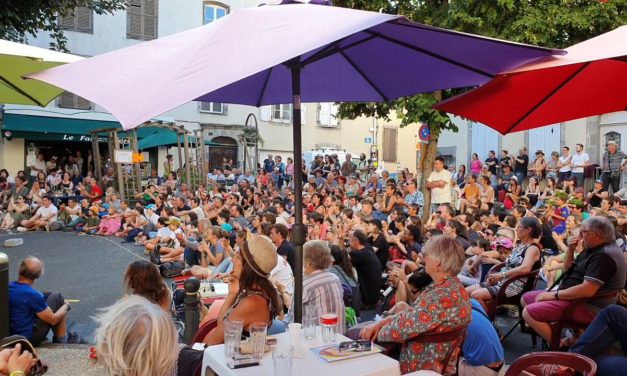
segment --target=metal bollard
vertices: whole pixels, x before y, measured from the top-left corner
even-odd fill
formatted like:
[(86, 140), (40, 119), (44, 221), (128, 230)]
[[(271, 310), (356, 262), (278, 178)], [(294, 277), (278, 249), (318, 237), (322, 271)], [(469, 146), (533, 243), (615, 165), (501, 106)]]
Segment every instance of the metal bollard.
[(199, 310), (198, 305), (200, 301), (198, 293), (200, 286), (200, 282), (196, 277), (191, 277), (184, 282), (185, 296), (184, 300), (185, 306), (185, 321), (184, 340), (186, 344), (191, 345), (199, 326)]
[(9, 292), (8, 288), (9, 280), (9, 260), (8, 256), (4, 253), (0, 253), (0, 308), (0, 331), (0, 339), (9, 336)]

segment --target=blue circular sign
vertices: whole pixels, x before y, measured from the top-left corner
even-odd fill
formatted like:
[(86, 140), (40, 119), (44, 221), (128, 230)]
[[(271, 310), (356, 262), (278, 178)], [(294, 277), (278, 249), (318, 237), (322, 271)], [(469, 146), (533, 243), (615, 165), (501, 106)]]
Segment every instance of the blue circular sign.
[(419, 133), (419, 137), (421, 141), (429, 141), (430, 135), (430, 129), (428, 125), (424, 124), (420, 126)]

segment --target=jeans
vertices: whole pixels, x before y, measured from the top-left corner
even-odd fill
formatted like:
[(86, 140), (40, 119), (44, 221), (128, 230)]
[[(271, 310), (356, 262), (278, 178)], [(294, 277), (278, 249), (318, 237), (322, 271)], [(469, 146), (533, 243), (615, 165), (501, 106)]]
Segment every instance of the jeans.
[(576, 353), (595, 359), (598, 358), (601, 354), (617, 340), (620, 342), (623, 352), (627, 352), (627, 309), (621, 306), (615, 304), (606, 307), (602, 310), (598, 314), (588, 327), (577, 343), (569, 351)]
[(577, 172), (578, 173), (572, 172), (571, 175), (572, 178), (573, 176), (576, 180), (576, 186), (578, 187), (582, 187), (584, 182), (584, 174), (582, 171), (581, 173)]
[[(37, 318), (33, 329), (32, 336), (30, 339), (31, 343), (35, 346), (39, 346), (42, 342), (46, 340), (49, 332), (53, 325), (51, 325), (38, 318)], [(46, 302), (47, 306), (50, 307), (53, 312), (55, 312), (61, 308), (65, 304), (65, 300), (63, 296), (59, 293), (55, 293), (46, 292), (44, 295)]]
[(200, 252), (193, 249), (189, 247), (185, 247), (184, 252), (184, 259), (187, 265), (192, 266), (196, 265), (200, 265)]
[(603, 188), (609, 191), (609, 187), (611, 186), (612, 188), (612, 192), (615, 194), (619, 190), (621, 174), (618, 172), (610, 173), (612, 172), (603, 172), (601, 178), (603, 182)]
[(571, 176), (571, 171), (566, 171), (564, 172), (559, 172), (559, 182), (562, 182), (570, 178)]
[(515, 172), (514, 175), (516, 176), (518, 185), (522, 186), (524, 182), (526, 175), (523, 173), (519, 172)]

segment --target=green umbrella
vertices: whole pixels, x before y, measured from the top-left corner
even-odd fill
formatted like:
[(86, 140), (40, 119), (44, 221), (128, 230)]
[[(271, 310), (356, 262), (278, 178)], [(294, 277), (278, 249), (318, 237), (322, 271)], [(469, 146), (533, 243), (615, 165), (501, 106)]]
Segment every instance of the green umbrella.
[(41, 48), (4, 40), (0, 40), (0, 103), (11, 104), (19, 104), (45, 106), (56, 97), (62, 94), (64, 90), (52, 85), (36, 80), (27, 80), (21, 77), (27, 74), (37, 72), (67, 63), (73, 62), (83, 59), (82, 57)]

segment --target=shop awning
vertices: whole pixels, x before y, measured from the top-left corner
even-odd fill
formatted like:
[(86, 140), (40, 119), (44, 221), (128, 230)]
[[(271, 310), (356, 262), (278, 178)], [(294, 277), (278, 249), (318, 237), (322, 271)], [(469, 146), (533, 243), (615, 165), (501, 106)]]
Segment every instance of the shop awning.
[[(178, 142), (176, 133), (168, 130), (155, 128), (147, 128), (145, 129), (153, 131), (153, 133), (143, 137), (139, 140), (138, 145), (139, 150), (142, 150), (154, 147), (164, 146), (165, 147), (169, 147), (176, 146)], [(188, 136), (189, 141), (195, 146), (197, 142), (196, 137), (192, 136)], [(210, 141), (206, 140), (205, 145), (211, 146), (215, 146), (216, 144)], [(183, 145), (183, 137), (181, 135), (180, 141)]]
[[(118, 129), (122, 131), (121, 123), (113, 121), (70, 118), (26, 115), (19, 114), (5, 113), (2, 125), (2, 136), (6, 137), (21, 138), (38, 141), (88, 142), (91, 142), (91, 131), (101, 129)], [(141, 127), (137, 129), (141, 150), (141, 140), (160, 132), (172, 134), (174, 138), (173, 144), (176, 144), (176, 137), (174, 132), (168, 131), (153, 127)], [(108, 142), (108, 133), (99, 134), (98, 141), (104, 143)], [(126, 138), (126, 132), (119, 132), (120, 139)], [(152, 146), (160, 146), (162, 145), (156, 144)]]

